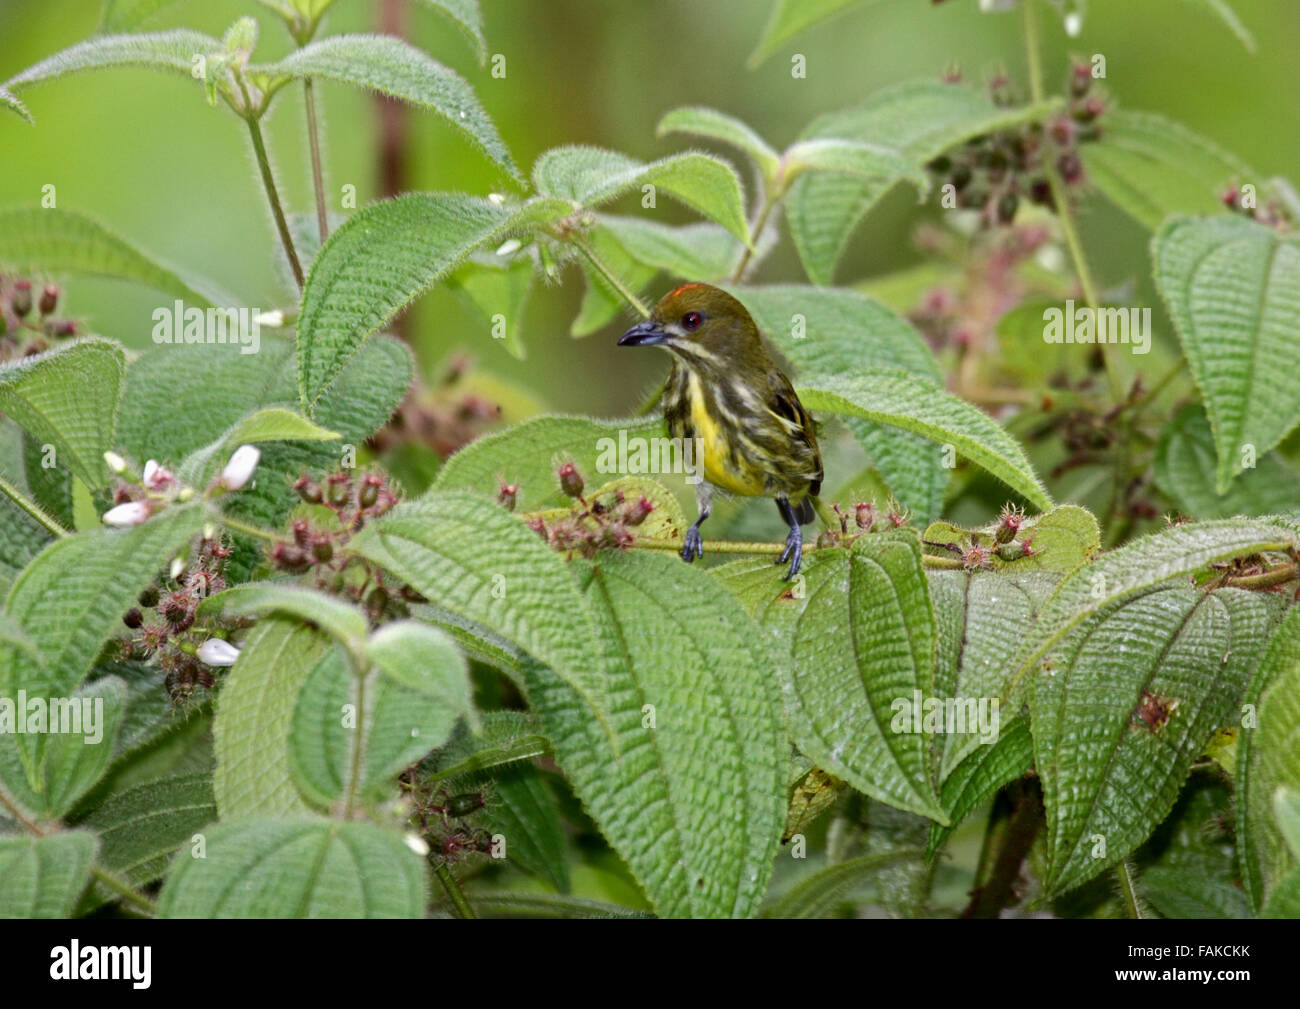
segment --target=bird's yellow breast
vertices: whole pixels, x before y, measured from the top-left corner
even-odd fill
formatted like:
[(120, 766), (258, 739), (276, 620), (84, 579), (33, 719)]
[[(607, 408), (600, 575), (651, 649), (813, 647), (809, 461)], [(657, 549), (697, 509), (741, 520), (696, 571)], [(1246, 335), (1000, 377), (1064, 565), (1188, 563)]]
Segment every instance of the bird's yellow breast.
[(696, 376), (692, 374), (687, 383), (686, 394), (689, 401), (691, 422), (703, 453), (703, 476), (713, 485), (728, 492), (745, 496), (757, 496), (765, 493), (765, 482), (762, 473), (756, 469), (744, 470), (735, 469), (731, 462), (730, 442), (722, 420), (711, 413)]

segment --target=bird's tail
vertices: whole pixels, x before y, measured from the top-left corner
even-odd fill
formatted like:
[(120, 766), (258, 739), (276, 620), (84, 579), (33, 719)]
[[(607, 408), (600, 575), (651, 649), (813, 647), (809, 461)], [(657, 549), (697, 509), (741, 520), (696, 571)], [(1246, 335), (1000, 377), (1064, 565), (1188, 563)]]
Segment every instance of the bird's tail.
[(816, 517), (815, 505), (814, 504), (815, 498), (811, 495), (806, 495), (798, 504), (792, 505), (792, 509), (795, 516), (800, 525), (806, 525), (812, 523)]

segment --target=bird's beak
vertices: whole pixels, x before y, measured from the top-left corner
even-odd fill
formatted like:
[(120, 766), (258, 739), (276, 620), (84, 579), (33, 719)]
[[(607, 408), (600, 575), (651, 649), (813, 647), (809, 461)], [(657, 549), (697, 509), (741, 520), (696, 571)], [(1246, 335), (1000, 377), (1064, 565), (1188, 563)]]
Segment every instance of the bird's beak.
[(637, 324), (624, 333), (618, 340), (618, 346), (653, 346), (663, 344), (670, 338), (670, 334), (656, 323), (647, 320)]

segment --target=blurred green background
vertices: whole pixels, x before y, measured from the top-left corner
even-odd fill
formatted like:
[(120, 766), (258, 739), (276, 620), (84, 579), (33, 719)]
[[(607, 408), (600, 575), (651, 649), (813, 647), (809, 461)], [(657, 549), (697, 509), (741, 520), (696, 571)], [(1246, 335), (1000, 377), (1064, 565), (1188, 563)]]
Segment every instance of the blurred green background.
[[(401, 6), (406, 37), (470, 80), (525, 174), (540, 151), (565, 143), (597, 144), (650, 160), (682, 147), (677, 139), (655, 140), (654, 128), (663, 112), (683, 104), (709, 104), (752, 123), (772, 143), (783, 147), (817, 114), (858, 102), (886, 85), (936, 75), (955, 62), (975, 82), (1003, 68), (1023, 86), (1024, 58), (1018, 16), (980, 13), (977, 0), (874, 0), (804, 33), (755, 70), (745, 69), (773, 0), (482, 0), (489, 51), (507, 57), (504, 80), (479, 67), (460, 33), (435, 13), (411, 0)], [(207, 107), (197, 82), (129, 68), (98, 72), (31, 88), (21, 95), (38, 122), (34, 128), (7, 114), (0, 118), (0, 205), (35, 204), (44, 184), (56, 185), (59, 207), (88, 212), (163, 261), (231, 292), (242, 303), (266, 309), (293, 301), (273, 265), (279, 250), (242, 123), (226, 109)], [(1300, 5), (1291, 0), (1230, 0), (1259, 45), (1253, 56), (1196, 0), (1088, 0), (1082, 34), (1068, 40), (1058, 19), (1041, 18), (1048, 80), (1063, 81), (1068, 56), (1106, 55), (1108, 91), (1122, 107), (1159, 111), (1222, 145), (1268, 176), (1294, 174), (1300, 150)], [(529, 360), (516, 362), (455, 297), (437, 289), (416, 308), (410, 330), (426, 374), (453, 349), (468, 349), (485, 368), (526, 384), (552, 409), (610, 414), (629, 411), (664, 368), (657, 356), (619, 354), (613, 347), (622, 319), (582, 342), (567, 336), (583, 286), (575, 268), (560, 287), (535, 290), (523, 325)], [(102, 0), (0, 0), (0, 79), (96, 32)], [(336, 202), (342, 185), (355, 184), (359, 206), (377, 196), (376, 105), (371, 97), (328, 83), (321, 85), (327, 185)], [(511, 185), (437, 116), (410, 111), (411, 188), (485, 192)], [(900, 187), (868, 220), (839, 269), (842, 283), (885, 272), (916, 260), (909, 236), (925, 211)], [(92, 328), (132, 347), (146, 347), (158, 294), (128, 285), (82, 278), (72, 284), (67, 309), (89, 318)], [(1103, 286), (1131, 280), (1147, 293), (1147, 234), (1101, 200), (1084, 203), (1083, 237)], [(277, 98), (268, 122), (269, 141), (283, 193), (294, 211), (312, 210), (301, 91), (290, 87)], [(256, 16), (263, 30), (255, 59), (272, 59), (293, 45), (276, 17), (252, 0), (181, 0), (154, 17), (147, 28), (190, 26), (218, 36), (240, 13)], [(377, 30), (380, 0), (338, 0), (321, 34)], [(786, 238), (755, 279), (788, 282), (804, 279)], [(655, 212), (668, 222), (689, 220), (684, 210), (665, 201)], [(796, 51), (807, 57), (807, 79), (792, 79), (789, 58)]]

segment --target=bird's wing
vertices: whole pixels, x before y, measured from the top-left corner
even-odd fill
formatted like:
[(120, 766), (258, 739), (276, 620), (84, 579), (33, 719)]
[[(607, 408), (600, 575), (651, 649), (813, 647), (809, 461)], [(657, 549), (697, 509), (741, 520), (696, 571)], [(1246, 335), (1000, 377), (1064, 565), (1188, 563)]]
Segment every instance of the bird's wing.
[(812, 480), (812, 493), (818, 493), (824, 474), (824, 470), (816, 435), (815, 423), (800, 401), (788, 378), (776, 368), (769, 371), (769, 410), (784, 424), (792, 439), (806, 448), (816, 475)]

